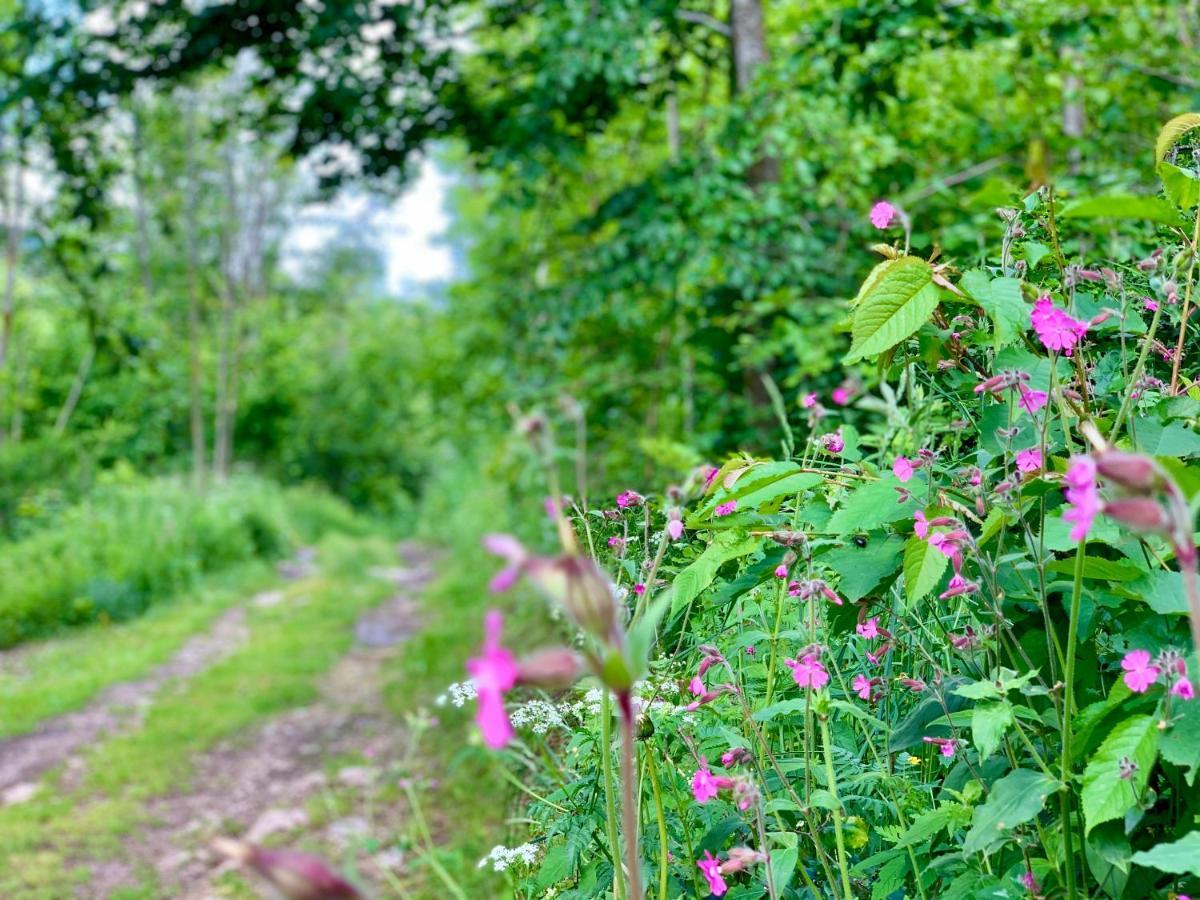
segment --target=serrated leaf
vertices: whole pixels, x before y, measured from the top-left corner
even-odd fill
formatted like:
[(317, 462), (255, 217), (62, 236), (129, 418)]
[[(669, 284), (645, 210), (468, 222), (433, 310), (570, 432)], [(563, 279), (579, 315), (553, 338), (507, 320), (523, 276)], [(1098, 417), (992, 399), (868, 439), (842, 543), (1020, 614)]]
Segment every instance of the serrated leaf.
[[(1124, 720), (1115, 727), (1090, 759), (1083, 775), (1081, 801), (1086, 825), (1085, 834), (1100, 823), (1119, 818), (1137, 803), (1137, 799), (1144, 791), (1157, 755), (1158, 730), (1156, 716), (1140, 715)], [(1121, 761), (1127, 758), (1137, 766), (1130, 779), (1121, 778)]]
[(963, 852), (968, 855), (988, 850), (1007, 839), (1012, 829), (1035, 818), (1043, 809), (1047, 797), (1059, 789), (1061, 782), (1040, 772), (1018, 768), (993, 784), (985, 803), (976, 808), (971, 829), (965, 838)]
[(896, 535), (883, 535), (876, 531), (870, 537), (865, 548), (852, 543), (820, 556), (821, 561), (839, 574), (837, 589), (844, 599), (853, 602), (865, 596), (884, 580), (895, 573), (899, 567), (904, 540)]
[(991, 279), (983, 270), (975, 269), (965, 273), (960, 284), (973, 298), (979, 302), (993, 324), (992, 344), (994, 349), (999, 349), (1020, 339), (1029, 324), (1030, 307), (1025, 304), (1018, 279), (1005, 277)]
[(1187, 132), (1200, 126), (1200, 113), (1192, 113), (1182, 114), (1171, 119), (1163, 126), (1156, 140), (1155, 151), (1155, 158), (1156, 164), (1161, 164), (1174, 144)]
[(1193, 831), (1173, 843), (1162, 843), (1147, 851), (1140, 851), (1132, 855), (1132, 862), (1174, 874), (1189, 874), (1200, 878), (1200, 831)]
[(717, 533), (714, 539), (699, 557), (677, 575), (672, 586), (672, 597), (671, 610), (672, 616), (690, 602), (712, 583), (720, 567), (728, 561), (750, 553), (759, 548), (762, 540), (737, 531), (722, 531)]
[(780, 715), (792, 713), (803, 712), (807, 702), (805, 698), (792, 699), (776, 702), (753, 713), (752, 718), (758, 723), (770, 721)]
[(852, 347), (842, 362), (850, 363), (881, 354), (915, 333), (927, 320), (937, 306), (940, 296), (938, 287), (932, 281), (933, 271), (928, 262), (914, 257), (902, 257), (880, 263), (871, 274), (859, 295), (852, 324)]
[(1014, 723), (1011, 705), (1006, 701), (977, 705), (972, 711), (972, 737), (981, 762), (996, 752), (1006, 731)]
[(868, 531), (897, 520), (912, 517), (919, 507), (911, 497), (906, 501), (902, 501), (896, 488), (902, 485), (892, 475), (879, 480), (863, 485), (851, 493), (829, 521), (827, 532), (839, 536), (847, 536), (860, 531)]
[(1180, 423), (1174, 422), (1164, 425), (1151, 420), (1136, 423), (1137, 446), (1143, 453), (1179, 458), (1186, 458), (1200, 455), (1200, 435), (1194, 430)]
[(910, 605), (928, 595), (940, 581), (949, 563), (949, 557), (914, 534), (905, 545), (903, 570), (906, 594)]
[(929, 810), (919, 816), (914, 820), (897, 845), (897, 847), (906, 847), (923, 843), (951, 824), (954, 818), (953, 811), (955, 804), (948, 804)]
[(1164, 191), (1170, 201), (1181, 210), (1188, 210), (1200, 203), (1200, 179), (1195, 174), (1168, 163), (1164, 162), (1159, 165), (1159, 175), (1164, 187)]

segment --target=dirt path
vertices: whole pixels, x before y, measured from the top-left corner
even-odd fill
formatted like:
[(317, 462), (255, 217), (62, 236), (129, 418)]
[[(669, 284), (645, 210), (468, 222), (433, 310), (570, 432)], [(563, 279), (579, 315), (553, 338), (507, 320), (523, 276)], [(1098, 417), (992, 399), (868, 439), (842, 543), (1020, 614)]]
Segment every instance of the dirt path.
[(406, 544), (400, 548), (406, 565), (371, 572), (397, 585), (395, 595), (357, 621), (355, 646), (324, 677), (318, 702), (276, 717), (257, 729), (221, 744), (199, 758), (190, 791), (152, 802), (149, 810), (155, 824), (127, 838), (120, 858), (88, 863), (91, 878), (79, 897), (99, 898), (139, 883), (139, 871), (154, 870), (163, 896), (195, 898), (226, 896), (217, 886), (231, 866), (215, 856), (210, 845), (214, 836), (233, 836), (256, 842), (278, 840), (339, 859), (362, 849), (364, 858), (360, 873), (366, 881), (377, 883), (404, 863), (399, 853), (375, 845), (375, 837), (394, 833), (395, 806), (373, 802), (391, 763), (403, 753), (403, 730), (385, 708), (382, 691), (385, 664), (402, 650), (403, 641), (417, 629), (418, 594), (432, 576), (432, 554), (420, 545)]

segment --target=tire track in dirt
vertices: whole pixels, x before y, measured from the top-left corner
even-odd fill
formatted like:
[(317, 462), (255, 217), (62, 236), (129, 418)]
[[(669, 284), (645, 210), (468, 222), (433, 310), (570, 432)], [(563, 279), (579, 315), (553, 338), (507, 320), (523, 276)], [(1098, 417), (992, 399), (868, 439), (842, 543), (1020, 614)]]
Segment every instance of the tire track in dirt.
[[(399, 548), (406, 565), (370, 572), (396, 585), (396, 594), (358, 619), (354, 647), (321, 679), (319, 699), (314, 704), (278, 715), (249, 733), (223, 742), (197, 759), (195, 775), (187, 792), (154, 800), (148, 808), (153, 824), (126, 839), (120, 857), (86, 863), (91, 876), (77, 896), (97, 899), (139, 883), (139, 871), (154, 870), (163, 897), (205, 898), (220, 896), (214, 883), (232, 867), (210, 849), (213, 838), (234, 835), (254, 842), (300, 831), (309, 847), (314, 843), (333, 856), (368, 836), (376, 811), (370, 800), (389, 764), (401, 755), (404, 739), (402, 727), (387, 710), (382, 693), (385, 664), (402, 651), (404, 641), (418, 629), (419, 594), (433, 576), (434, 553), (419, 544), (405, 543)], [(331, 790), (352, 794), (351, 808), (322, 826), (313, 829), (306, 807), (311, 799)], [(324, 770), (330, 758), (365, 754), (370, 764), (343, 767), (330, 778)], [(374, 865), (400, 865), (402, 860), (385, 857)], [(374, 881), (383, 873), (362, 872)]]

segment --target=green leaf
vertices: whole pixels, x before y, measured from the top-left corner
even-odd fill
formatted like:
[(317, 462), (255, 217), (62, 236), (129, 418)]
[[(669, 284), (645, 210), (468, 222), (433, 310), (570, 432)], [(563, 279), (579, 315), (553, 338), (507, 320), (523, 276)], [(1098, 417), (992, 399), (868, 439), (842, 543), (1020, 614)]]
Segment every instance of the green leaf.
[(880, 263), (870, 275), (859, 294), (852, 324), (852, 347), (843, 362), (848, 364), (883, 353), (916, 332), (928, 319), (939, 303), (939, 290), (932, 280), (932, 267), (924, 260), (906, 256)]
[(1031, 820), (1040, 813), (1048, 796), (1060, 788), (1061, 782), (1040, 772), (1026, 769), (1016, 769), (993, 785), (985, 803), (976, 808), (971, 829), (965, 838), (963, 852), (968, 855), (989, 850), (1006, 839), (1013, 828)]
[(1189, 874), (1200, 878), (1200, 831), (1192, 831), (1173, 843), (1167, 844), (1159, 844), (1150, 850), (1136, 852), (1132, 857), (1132, 862), (1174, 874)]
[(1180, 458), (1194, 457), (1200, 455), (1200, 434), (1180, 423), (1171, 423), (1164, 426), (1152, 420), (1136, 422), (1136, 434), (1138, 447), (1143, 453)]
[(1159, 174), (1164, 186), (1164, 192), (1175, 206), (1183, 210), (1188, 210), (1200, 203), (1200, 178), (1190, 172), (1168, 163), (1164, 162), (1159, 165)]
[(949, 563), (949, 557), (927, 542), (914, 535), (905, 544), (903, 569), (906, 594), (910, 605), (928, 595), (940, 581)]
[(1169, 762), (1185, 768), (1185, 778), (1189, 786), (1194, 785), (1200, 766), (1200, 703), (1192, 702), (1178, 704), (1179, 715), (1168, 730), (1161, 734), (1159, 746), (1162, 757)]
[(896, 488), (902, 484), (892, 475), (863, 485), (847, 497), (841, 508), (836, 511), (830, 520), (827, 529), (829, 533), (840, 536), (847, 536), (860, 531), (868, 531), (894, 521), (912, 517), (919, 507), (911, 497), (906, 502), (902, 502)]
[(791, 847), (783, 849), (770, 850), (770, 862), (772, 881), (777, 891), (781, 892), (787, 888), (792, 878), (798, 861), (799, 847)]
[[(1112, 560), (1094, 556), (1086, 556), (1084, 560), (1083, 577), (1087, 579), (1098, 579), (1106, 581), (1128, 582), (1137, 580), (1147, 573), (1128, 561)], [(1058, 573), (1073, 574), (1075, 563), (1074, 559), (1052, 561), (1046, 570)]]
[(1178, 226), (1183, 224), (1178, 212), (1170, 205), (1158, 197), (1134, 195), (1116, 195), (1082, 198), (1066, 206), (1060, 215), (1065, 219), (1086, 219), (1105, 218), (1135, 221), (1148, 221), (1171, 226)]
[(1200, 126), (1200, 113), (1192, 113), (1182, 114), (1171, 119), (1163, 126), (1156, 140), (1155, 151), (1155, 164), (1161, 164), (1174, 144), (1187, 132)]
[(717, 533), (713, 540), (698, 558), (678, 574), (672, 586), (671, 614), (675, 613), (690, 602), (712, 583), (720, 567), (728, 561), (753, 552), (761, 546), (761, 539), (749, 536), (739, 531), (722, 531)]
[[(1143, 793), (1156, 758), (1158, 737), (1157, 718), (1151, 715), (1138, 715), (1125, 720), (1116, 726), (1090, 759), (1084, 773), (1081, 799), (1087, 832), (1100, 823), (1119, 818), (1137, 803), (1136, 797)], [(1131, 779), (1121, 779), (1120, 774), (1120, 761), (1127, 758), (1137, 766)]]
[(917, 817), (904, 834), (896, 847), (905, 847), (920, 844), (933, 837), (943, 829), (950, 825), (955, 820), (954, 811), (957, 804), (945, 804), (945, 805), (929, 810)]
[(1181, 573), (1171, 571), (1155, 570), (1132, 582), (1115, 586), (1116, 590), (1121, 594), (1146, 603), (1157, 613), (1164, 615), (1188, 615), (1188, 606)]
[(776, 702), (753, 713), (752, 718), (757, 722), (767, 722), (781, 715), (790, 713), (803, 712), (806, 705), (806, 699), (792, 699)]
[(994, 703), (976, 705), (972, 712), (972, 736), (981, 761), (987, 759), (997, 750), (1006, 731), (1013, 723), (1013, 715), (1011, 706), (1006, 700)]
[(1028, 265), (1028, 270), (1031, 272), (1045, 259), (1052, 253), (1051, 248), (1043, 243), (1035, 241), (1027, 241), (1020, 245), (1024, 251), (1026, 261)]
[(884, 535), (875, 531), (864, 548), (851, 543), (822, 555), (821, 562), (840, 574), (837, 587), (844, 599), (853, 602), (865, 596), (885, 579), (898, 570), (904, 540), (896, 535)]
[(992, 345), (997, 349), (1019, 340), (1029, 325), (1030, 307), (1025, 304), (1018, 279), (1006, 277), (991, 279), (982, 270), (974, 269), (965, 273), (959, 285), (979, 302), (993, 323)]

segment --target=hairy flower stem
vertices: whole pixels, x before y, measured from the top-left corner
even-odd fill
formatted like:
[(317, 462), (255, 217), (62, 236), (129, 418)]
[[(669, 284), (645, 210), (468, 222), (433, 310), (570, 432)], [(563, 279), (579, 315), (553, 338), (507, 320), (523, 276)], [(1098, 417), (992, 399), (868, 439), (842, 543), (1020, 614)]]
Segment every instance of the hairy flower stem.
[(614, 866), (614, 892), (617, 900), (626, 900), (624, 880), (621, 876), (621, 853), (618, 835), (611, 748), (612, 742), (612, 709), (609, 695), (606, 690), (601, 697), (601, 748), (606, 810), (606, 827), (610, 853)]
[(648, 745), (645, 755), (647, 770), (652, 790), (658, 829), (659, 845), (659, 877), (658, 896), (659, 900), (666, 900), (668, 888), (669, 864), (669, 849), (667, 829), (657, 769), (654, 759), (654, 749)]
[(619, 695), (618, 699), (621, 711), (621, 731), (622, 743), (621, 766), (622, 818), (625, 843), (625, 862), (629, 884), (629, 900), (644, 900), (644, 892), (641, 879), (637, 795), (637, 771), (635, 738), (636, 724), (633, 711), (632, 696), (628, 691)]
[(828, 788), (833, 800), (832, 816), (834, 824), (838, 864), (845, 898), (853, 898), (853, 893), (850, 882), (840, 802), (837, 789), (836, 777), (833, 762), (832, 747), (827, 715), (819, 716), (824, 753)]
[(1085, 554), (1085, 541), (1080, 541), (1077, 547), (1068, 631), (1067, 652), (1064, 679), (1065, 688), (1061, 754), (1061, 779), (1065, 787), (1061, 798), (1062, 820), (1066, 868), (1067, 896), (1073, 900), (1078, 896), (1073, 845), (1072, 815), (1073, 735), (1073, 718), (1075, 714), (1074, 678), (1082, 591), (1082, 584)]

